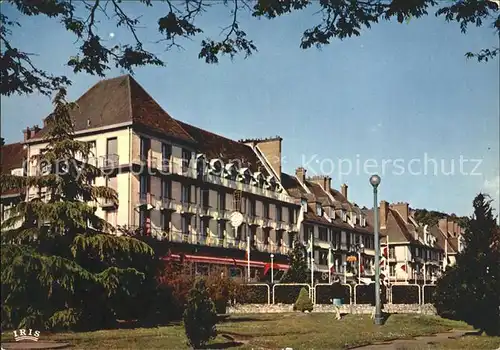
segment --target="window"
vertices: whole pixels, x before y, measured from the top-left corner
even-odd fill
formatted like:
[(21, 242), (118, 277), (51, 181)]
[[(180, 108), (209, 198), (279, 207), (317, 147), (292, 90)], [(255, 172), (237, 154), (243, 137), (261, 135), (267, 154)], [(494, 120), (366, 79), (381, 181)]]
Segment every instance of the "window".
[(182, 150), (182, 171), (185, 172), (187, 171), (189, 167), (189, 163), (191, 158), (191, 153), (189, 150), (183, 149)]
[(151, 140), (147, 138), (143, 137), (140, 137), (140, 156), (141, 160), (147, 160), (148, 158), (149, 153), (151, 145)]
[(218, 238), (222, 239), (224, 237), (225, 225), (225, 221), (218, 221), (217, 224), (217, 234)]
[(203, 189), (201, 190), (202, 194), (202, 203), (201, 203), (203, 208), (209, 208), (210, 206), (210, 199), (209, 201), (210, 190), (208, 189)]
[(293, 207), (289, 207), (288, 209), (289, 217), (289, 221), (291, 224), (295, 224), (296, 222), (296, 212), (294, 208)]
[(420, 257), (420, 252), (418, 247), (416, 247), (415, 250), (415, 257)]
[(316, 215), (318, 216), (322, 216), (322, 209), (321, 204), (318, 203), (316, 206)]
[(326, 250), (321, 249), (319, 252), (319, 265), (328, 265), (328, 251)]
[(270, 229), (268, 228), (263, 228), (263, 234), (264, 244), (266, 244), (266, 246), (269, 242), (270, 233)]
[(113, 138), (108, 138), (107, 140), (106, 153), (105, 161), (103, 165), (106, 166), (113, 166), (117, 165), (118, 159), (117, 137)]
[(181, 199), (182, 203), (191, 203), (191, 186), (189, 185), (182, 185), (181, 194)]
[(391, 277), (395, 277), (395, 264), (390, 264), (389, 267), (389, 273)]
[(249, 199), (248, 214), (251, 216), (255, 216), (256, 214), (256, 203), (255, 199)]
[(283, 235), (283, 231), (279, 230), (276, 230), (276, 242), (278, 246), (281, 246)]
[(319, 239), (323, 241), (328, 241), (328, 235), (327, 228), (325, 227), (319, 227)]
[(333, 231), (332, 234), (332, 239), (333, 247), (334, 249), (338, 249), (340, 245), (341, 238), (341, 234), (340, 231)]
[(150, 215), (149, 211), (145, 210), (140, 210), (139, 213), (139, 224), (141, 228), (146, 229), (148, 228), (150, 221)]
[(166, 179), (162, 179), (162, 183), (161, 192), (162, 199), (170, 199), (171, 197), (171, 180)]
[(182, 216), (181, 219), (181, 230), (183, 234), (189, 234), (189, 232), (190, 218), (186, 216)]
[(217, 203), (217, 207), (219, 211), (223, 211), (226, 210), (226, 196), (224, 192), (219, 192), (218, 194)]
[(269, 207), (269, 203), (263, 203), (263, 212), (264, 218), (270, 218)]
[(301, 205), (304, 212), (307, 212), (307, 201), (306, 199), (302, 199), (301, 201)]
[(389, 258), (394, 259), (395, 257), (395, 247), (390, 247), (389, 250)]
[(171, 212), (167, 211), (162, 211), (161, 214), (161, 229), (165, 232), (169, 232), (170, 228), (171, 214)]
[(165, 173), (166, 172), (170, 171), (170, 161), (172, 153), (172, 146), (169, 144), (163, 143), (162, 146), (162, 169)]
[(201, 220), (200, 227), (200, 235), (203, 236), (207, 236), (207, 234), (209, 227), (209, 220)]
[(86, 143), (89, 148), (89, 151), (88, 158), (96, 157), (96, 141), (89, 141)]
[(280, 222), (281, 220), (282, 222), (282, 207), (278, 205), (276, 205), (276, 221)]
[(150, 191), (150, 185), (149, 176), (144, 174), (143, 174), (141, 175), (140, 176), (140, 198), (142, 199), (146, 198), (147, 193), (151, 192)]

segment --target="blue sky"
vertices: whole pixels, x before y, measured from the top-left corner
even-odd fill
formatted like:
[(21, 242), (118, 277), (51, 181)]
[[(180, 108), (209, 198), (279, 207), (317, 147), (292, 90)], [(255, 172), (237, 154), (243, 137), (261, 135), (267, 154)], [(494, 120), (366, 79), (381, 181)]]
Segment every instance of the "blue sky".
[[(200, 22), (207, 34), (191, 42), (182, 42), (185, 50), (165, 52), (161, 46), (149, 44), (150, 48), (168, 62), (165, 68), (137, 68), (135, 78), (173, 117), (234, 139), (280, 135), (283, 139), (283, 170), (292, 174), (299, 165), (306, 165), (310, 174), (329, 173), (336, 189), (344, 182), (349, 185), (349, 198), (361, 206), (372, 204), (369, 174), (376, 171), (381, 175), (380, 198), (393, 202), (408, 201), (412, 207), (434, 209), (465, 216), (471, 213), (473, 196), (484, 189), (498, 200), (499, 150), (499, 62), (480, 63), (465, 59), (464, 53), (498, 45), (498, 39), (490, 28), (471, 29), (465, 36), (457, 26), (431, 16), (404, 24), (384, 22), (364, 31), (360, 37), (334, 42), (321, 50), (299, 48), (301, 32), (319, 20), (312, 9), (273, 20), (257, 20), (243, 15), (240, 25), (257, 44), (259, 52), (247, 59), (238, 56), (234, 61), (225, 58), (217, 65), (208, 65), (197, 58), (200, 40), (207, 35), (217, 35), (230, 20), (229, 13), (216, 9), (202, 17)], [(67, 74), (74, 82), (68, 93), (74, 100), (99, 79), (82, 73), (75, 77), (64, 64), (75, 51), (74, 37), (62, 31), (58, 23), (41, 18), (19, 19), (22, 25), (14, 34), (11, 41), (22, 49), (39, 54), (33, 60), (42, 67), (57, 74)], [(10, 143), (22, 138), (21, 129), (39, 123), (51, 110), (50, 100), (42, 96), (2, 98), (1, 112), (2, 136)], [(157, 39), (156, 19), (165, 9), (158, 5), (146, 12), (137, 2), (125, 5), (128, 11), (143, 15), (140, 36), (150, 43)], [(112, 22), (104, 20), (99, 24), (100, 35), (112, 42), (129, 42), (130, 36), (122, 29), (117, 29)], [(113, 77), (122, 73), (114, 68), (106, 76)], [(15, 16), (9, 8), (3, 5), (4, 14)], [(460, 157), (467, 160), (460, 171)], [(349, 161), (354, 169), (347, 175)], [(456, 169), (449, 175), (452, 161)], [(430, 158), (436, 160), (437, 172)], [(394, 161), (405, 168), (395, 167)], [(363, 164), (372, 165), (363, 170)], [(356, 162), (362, 167), (357, 171)]]

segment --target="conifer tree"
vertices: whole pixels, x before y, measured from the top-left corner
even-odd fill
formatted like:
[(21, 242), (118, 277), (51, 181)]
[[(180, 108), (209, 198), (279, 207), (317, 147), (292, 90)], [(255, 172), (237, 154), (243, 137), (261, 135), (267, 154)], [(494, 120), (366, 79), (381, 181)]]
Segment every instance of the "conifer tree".
[(28, 176), (1, 175), (0, 181), (2, 192), (11, 188), (30, 189), (24, 200), (10, 210), (10, 217), (2, 223), (1, 248), (2, 327), (23, 327), (39, 329), (85, 329), (106, 327), (115, 322), (130, 301), (139, 291), (143, 282), (151, 275), (154, 258), (153, 251), (149, 245), (135, 238), (114, 235), (115, 228), (95, 214), (98, 202), (105, 199), (117, 201), (116, 191), (106, 187), (93, 185), (95, 178), (105, 175), (96, 167), (88, 163), (92, 155), (88, 144), (74, 139), (74, 126), (71, 111), (79, 106), (66, 102), (66, 91), (62, 88), (54, 98), (54, 110), (46, 120), (46, 148), (34, 161), (46, 171)]
[(289, 254), (289, 268), (286, 273), (282, 278), (281, 282), (286, 283), (303, 283), (307, 282), (309, 274), (307, 264), (305, 247), (297, 240), (295, 240), (293, 248)]
[(480, 193), (473, 201), (474, 213), (466, 225), (465, 233), (463, 237), (465, 248), (457, 257), (456, 265), (447, 270), (444, 276), (438, 281), (436, 293), (436, 307), (440, 315), (462, 320), (483, 331), (490, 335), (500, 335), (500, 268), (499, 233), (500, 229), (497, 224), (488, 197)]

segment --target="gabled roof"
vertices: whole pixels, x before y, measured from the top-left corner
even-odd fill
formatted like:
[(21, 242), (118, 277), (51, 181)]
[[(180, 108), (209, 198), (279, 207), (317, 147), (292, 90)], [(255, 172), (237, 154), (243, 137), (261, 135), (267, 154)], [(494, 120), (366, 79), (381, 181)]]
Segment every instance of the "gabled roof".
[[(194, 142), (193, 138), (182, 128), (180, 124), (167, 113), (130, 75), (125, 75), (114, 78), (102, 80), (93, 86), (76, 101), (78, 107), (73, 111), (74, 123), (74, 128), (76, 132), (128, 122), (155, 130), (179, 140)], [(32, 140), (40, 139), (46, 134), (47, 130), (43, 128)]]
[[(393, 242), (396, 243), (413, 243), (420, 244), (420, 242), (415, 240), (413, 232), (410, 231), (409, 226), (414, 226), (411, 224), (406, 224), (397, 211), (389, 207), (387, 215), (386, 228), (384, 229), (380, 229), (380, 232), (384, 235), (389, 237), (389, 243)], [(367, 215), (367, 220), (373, 228), (374, 213), (373, 209), (366, 209), (362, 211)]]
[[(437, 244), (444, 252), (445, 248), (445, 242), (446, 244), (445, 233), (440, 229), (439, 229), (438, 225), (433, 225), (429, 230), (432, 235), (436, 237), (437, 241)], [(447, 245), (448, 245), (447, 250), (448, 254), (452, 254), (456, 253), (456, 251), (452, 246), (450, 243), (450, 240), (448, 240)]]
[(24, 148), (22, 143), (18, 142), (19, 143), (14, 143), (5, 145), (0, 147), (0, 173), (5, 174), (9, 174), (14, 169), (18, 168), (22, 168), (25, 154)]

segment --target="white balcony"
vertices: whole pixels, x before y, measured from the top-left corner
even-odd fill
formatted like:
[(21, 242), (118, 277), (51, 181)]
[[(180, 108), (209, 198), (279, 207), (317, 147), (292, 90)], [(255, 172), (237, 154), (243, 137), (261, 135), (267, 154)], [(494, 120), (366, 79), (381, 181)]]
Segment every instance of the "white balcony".
[(178, 207), (178, 205), (175, 201), (175, 200), (168, 198), (161, 198), (160, 209), (163, 210), (171, 210), (176, 211)]
[(286, 194), (273, 191), (256, 186), (236, 181), (213, 174), (206, 174), (203, 176), (205, 181), (214, 184), (238, 190), (249, 193), (278, 200), (284, 202), (290, 203), (294, 203), (294, 199)]

